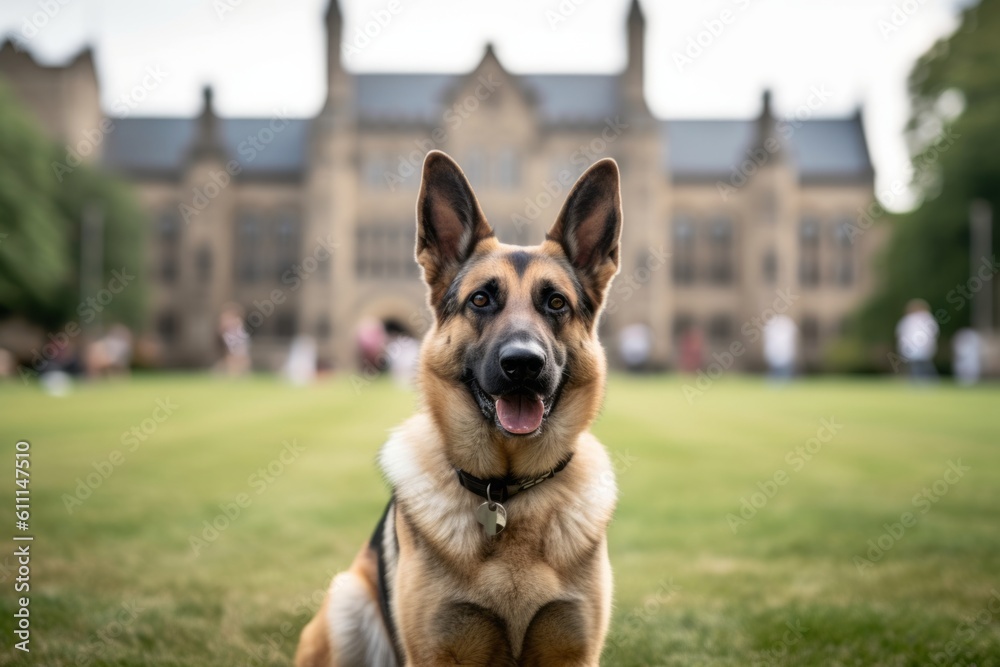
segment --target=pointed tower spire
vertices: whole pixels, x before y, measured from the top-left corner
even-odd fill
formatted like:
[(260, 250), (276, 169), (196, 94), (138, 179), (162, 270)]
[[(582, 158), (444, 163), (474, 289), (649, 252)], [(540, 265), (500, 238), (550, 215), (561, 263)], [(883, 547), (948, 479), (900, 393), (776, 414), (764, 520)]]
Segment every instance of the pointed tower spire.
[(335, 75), (341, 68), (341, 46), (343, 19), (338, 0), (330, 0), (325, 16), (325, 23), (327, 30), (328, 72), (328, 81), (332, 81)]
[(774, 119), (772, 107), (772, 94), (770, 89), (765, 88), (762, 93), (761, 102), (761, 110), (757, 119), (757, 137), (758, 143), (762, 142), (769, 136), (773, 134)]
[(638, 0), (632, 0), (630, 6), (628, 18), (629, 24), (637, 22), (644, 25), (645, 19), (640, 4)]
[(344, 70), (344, 61), (349, 60), (358, 53), (358, 49), (352, 44), (350, 39), (345, 40), (343, 34), (343, 18), (339, 4), (339, 0), (329, 0), (325, 17), (325, 23), (327, 34), (326, 46), (327, 50), (327, 97), (324, 107), (324, 114), (333, 113), (335, 109), (341, 111), (350, 104), (352, 83), (351, 76)]
[(192, 149), (191, 154), (194, 159), (199, 159), (209, 157), (216, 157), (225, 158), (225, 150), (222, 140), (218, 117), (215, 112), (213, 100), (214, 95), (211, 85), (205, 85), (202, 90), (203, 104), (202, 110), (197, 120), (198, 127), (197, 134)]
[(772, 93), (770, 89), (765, 89), (762, 94), (761, 111), (757, 119), (756, 145), (765, 149), (769, 153), (774, 153), (776, 159), (780, 159), (784, 152), (785, 141), (777, 131), (776, 120), (772, 105)]
[(645, 31), (645, 19), (638, 0), (631, 0), (627, 23), (628, 53), (628, 70), (637, 69), (641, 75), (643, 67), (644, 35)]
[(627, 64), (622, 80), (624, 94), (623, 98), (626, 108), (641, 113), (646, 110), (644, 94), (644, 55), (645, 19), (638, 0), (631, 0), (626, 26), (627, 32)]
[(502, 67), (496, 53), (494, 45), (491, 41), (487, 41), (483, 55), (476, 67), (475, 70), (477, 70), (485, 65), (489, 65)]
[(325, 16), (325, 19), (328, 25), (332, 20), (341, 21), (342, 19), (342, 15), (339, 6), (338, 0), (330, 0)]

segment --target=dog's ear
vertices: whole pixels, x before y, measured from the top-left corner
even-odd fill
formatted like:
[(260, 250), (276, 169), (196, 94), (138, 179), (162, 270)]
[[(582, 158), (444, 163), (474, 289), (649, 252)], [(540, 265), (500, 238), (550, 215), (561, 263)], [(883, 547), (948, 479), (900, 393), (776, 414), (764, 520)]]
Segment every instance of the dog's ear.
[(546, 238), (559, 244), (598, 306), (603, 300), (605, 291), (610, 281), (618, 273), (620, 262), (620, 241), (623, 217), (621, 203), (619, 168), (613, 159), (605, 158), (592, 165), (576, 182)]
[(416, 259), (423, 269), (424, 279), (432, 291), (432, 301), (439, 301), (463, 262), (467, 260), (481, 240), (493, 236), (493, 231), (486, 219), (468, 181), (460, 168), (447, 154), (436, 150), (428, 153), (424, 161), (421, 186), (417, 204), (417, 226)]

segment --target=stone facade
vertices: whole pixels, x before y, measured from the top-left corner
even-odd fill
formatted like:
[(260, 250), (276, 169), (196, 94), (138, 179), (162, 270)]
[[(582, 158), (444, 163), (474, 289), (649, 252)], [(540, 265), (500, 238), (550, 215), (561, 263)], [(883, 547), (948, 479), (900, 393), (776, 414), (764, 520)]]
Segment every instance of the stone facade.
[[(318, 340), (321, 362), (340, 368), (356, 366), (356, 328), (363, 319), (376, 317), (392, 329), (420, 336), (429, 324), (423, 287), (413, 258), (415, 201), (422, 157), (432, 147), (448, 152), (464, 167), (500, 240), (522, 243), (540, 242), (575, 178), (594, 160), (610, 155), (622, 165), (625, 220), (622, 275), (616, 281), (601, 332), (615, 362), (619, 332), (629, 324), (647, 324), (652, 344), (650, 367), (675, 366), (680, 335), (692, 326), (705, 332), (707, 358), (739, 342), (746, 351), (733, 360), (739, 369), (761, 366), (759, 325), (774, 309), (786, 311), (800, 324), (802, 366), (822, 368), (825, 348), (836, 339), (845, 319), (872, 288), (872, 256), (882, 242), (880, 230), (858, 231), (857, 216), (873, 199), (873, 177), (860, 117), (791, 121), (774, 118), (767, 95), (758, 119), (742, 121), (661, 120), (650, 114), (643, 93), (644, 17), (634, 1), (627, 18), (628, 65), (619, 75), (516, 75), (506, 71), (489, 46), (476, 70), (462, 75), (354, 74), (341, 64), (342, 19), (335, 0), (328, 11), (328, 97), (316, 118), (218, 118), (207, 89), (199, 118), (109, 118), (115, 125), (98, 152), (101, 161), (133, 181), (150, 220), (146, 261), (152, 289), (148, 329), (162, 340), (166, 365), (203, 367), (218, 357), (216, 322), (226, 303), (236, 302), (245, 308), (257, 366), (271, 369), (281, 363), (293, 335), (307, 334)], [(88, 51), (65, 67), (42, 67), (7, 45), (0, 52), (0, 71), (55, 138), (70, 143), (101, 122), (93, 64)]]

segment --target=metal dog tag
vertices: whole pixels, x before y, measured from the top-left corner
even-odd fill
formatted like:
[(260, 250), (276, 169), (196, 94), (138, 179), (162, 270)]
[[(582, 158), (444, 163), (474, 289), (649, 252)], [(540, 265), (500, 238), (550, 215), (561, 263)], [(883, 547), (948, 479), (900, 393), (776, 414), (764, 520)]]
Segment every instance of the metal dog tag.
[(506, 511), (503, 505), (499, 503), (485, 502), (476, 509), (476, 518), (479, 523), (484, 526), (485, 533), (488, 537), (492, 537), (498, 534), (504, 529), (506, 522)]

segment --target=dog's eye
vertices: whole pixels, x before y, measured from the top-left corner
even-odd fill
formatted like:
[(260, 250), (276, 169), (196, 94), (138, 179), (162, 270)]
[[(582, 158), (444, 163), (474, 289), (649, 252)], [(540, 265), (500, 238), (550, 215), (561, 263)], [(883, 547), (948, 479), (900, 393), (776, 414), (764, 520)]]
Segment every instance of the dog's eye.
[(490, 303), (490, 297), (486, 292), (478, 291), (473, 294), (470, 299), (471, 304), (478, 308), (486, 308)]
[(566, 301), (564, 297), (557, 293), (550, 296), (548, 302), (548, 308), (552, 310), (557, 311), (563, 310), (566, 306)]

